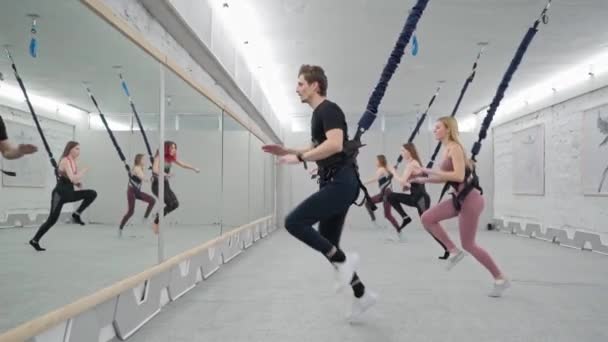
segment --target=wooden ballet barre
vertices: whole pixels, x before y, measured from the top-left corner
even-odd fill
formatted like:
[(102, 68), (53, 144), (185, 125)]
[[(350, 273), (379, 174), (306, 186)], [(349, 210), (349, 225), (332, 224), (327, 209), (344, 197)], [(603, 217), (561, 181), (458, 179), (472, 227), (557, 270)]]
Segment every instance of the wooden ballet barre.
[(0, 335), (0, 342), (9, 342), (26, 341), (31, 338), (35, 337), (59, 324), (77, 316), (82, 313), (116, 297), (126, 291), (136, 287), (145, 281), (152, 278), (157, 275), (170, 269), (185, 260), (190, 259), (211, 247), (217, 243), (230, 238), (234, 235), (242, 231), (258, 224), (272, 219), (273, 215), (269, 215), (246, 224), (230, 231), (200, 245), (192, 248), (168, 259), (138, 274), (129, 277), (89, 295), (18, 326)]

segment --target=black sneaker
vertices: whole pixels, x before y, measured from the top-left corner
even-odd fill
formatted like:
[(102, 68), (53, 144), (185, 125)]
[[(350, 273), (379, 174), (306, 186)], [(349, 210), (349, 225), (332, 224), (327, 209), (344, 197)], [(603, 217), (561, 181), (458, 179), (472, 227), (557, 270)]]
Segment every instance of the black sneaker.
[(29, 243), (36, 251), (45, 251), (46, 249), (41, 247), (38, 242), (34, 241), (35, 240), (30, 240)]
[(73, 223), (76, 223), (81, 225), (84, 226), (85, 224), (81, 219), (79, 214), (73, 213), (72, 216)]
[(406, 226), (410, 223), (411, 223), (412, 219), (408, 216), (406, 216), (403, 220), (399, 228), (399, 232)]

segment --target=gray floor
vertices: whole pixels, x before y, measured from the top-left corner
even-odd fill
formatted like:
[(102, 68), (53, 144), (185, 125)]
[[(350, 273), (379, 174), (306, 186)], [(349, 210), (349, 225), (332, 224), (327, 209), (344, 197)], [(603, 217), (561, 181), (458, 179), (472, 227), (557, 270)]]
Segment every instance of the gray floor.
[[(127, 226), (122, 238), (118, 239), (116, 226), (92, 224), (83, 227), (70, 224), (54, 226), (40, 243), (49, 250), (42, 252), (35, 252), (27, 243), (37, 228), (22, 228), (0, 229), (0, 332), (55, 309), (127, 277), (138, 273), (155, 264), (158, 260), (156, 236), (151, 232), (149, 225), (136, 224)], [(164, 230), (165, 238), (165, 252), (167, 258), (218, 236), (219, 226), (169, 226)]]
[(332, 292), (332, 270), (324, 259), (281, 230), (222, 268), (218, 273), (175, 302), (168, 305), (130, 340), (135, 342), (184, 341), (377, 341), (460, 341), (608, 341), (608, 256), (560, 247), (545, 242), (510, 236), (503, 233), (480, 231), (478, 242), (493, 254), (500, 265), (513, 281), (513, 286), (504, 298), (494, 299), (486, 296), (491, 286), (490, 275), (470, 256), (450, 272), (446, 272), (436, 258), (439, 253), (438, 246), (413, 222), (408, 228), (409, 242), (401, 244), (385, 241), (386, 230), (376, 228), (350, 229), (345, 232), (342, 246), (360, 252), (362, 259), (360, 274), (366, 285), (379, 293), (381, 297), (377, 306), (370, 310), (362, 323), (355, 325), (345, 323), (344, 314), (350, 305), (350, 292), (337, 295)]

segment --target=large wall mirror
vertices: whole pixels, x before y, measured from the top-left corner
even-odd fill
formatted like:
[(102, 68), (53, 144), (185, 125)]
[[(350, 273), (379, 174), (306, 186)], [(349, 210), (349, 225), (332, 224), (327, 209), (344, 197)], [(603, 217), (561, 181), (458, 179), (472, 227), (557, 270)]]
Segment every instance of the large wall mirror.
[[(157, 62), (78, 1), (45, 1), (24, 0), (3, 2), (0, 14), (0, 45), (8, 44), (53, 155), (59, 163), (66, 146), (71, 140), (77, 143), (68, 153), (68, 166), (78, 173), (88, 169), (79, 181), (81, 187), (65, 184), (52, 195), (57, 183), (51, 163), (3, 48), (0, 60), (0, 114), (6, 126), (10, 144), (30, 143), (38, 146), (38, 152), (16, 160), (2, 160), (2, 168), (16, 172), (14, 178), (3, 173), (0, 185), (0, 303), (0, 332), (6, 330), (93, 292), (157, 263), (157, 238), (144, 218), (148, 203), (138, 200), (134, 201), (132, 216), (126, 218), (123, 233), (119, 237), (119, 226), (128, 209), (128, 195), (129, 177), (117, 149), (121, 150), (127, 164), (132, 168), (137, 154), (145, 154), (141, 166), (146, 180), (150, 177), (149, 162), (141, 133), (134, 117), (130, 103), (118, 76), (122, 74), (153, 146), (158, 146), (158, 138), (149, 134), (158, 129), (159, 107), (160, 67)], [(72, 216), (84, 200), (64, 204), (59, 202), (83, 198), (92, 200), (93, 190), (97, 195), (76, 221)], [(114, 145), (85, 87), (90, 88), (115, 138)], [(36, 251), (29, 243), (34, 238), (45, 251)], [(37, 14), (35, 36), (31, 32), (33, 21), (29, 14)], [(56, 223), (47, 222), (50, 213), (57, 216)], [(45, 234), (36, 235), (40, 227), (48, 228)], [(142, 189), (149, 193), (149, 183), (143, 182)], [(157, 209), (152, 206), (150, 216)]]
[[(22, 0), (3, 3), (0, 13), (0, 45), (8, 45), (54, 159), (60, 164), (58, 181), (43, 142), (12, 69), (10, 60), (4, 50), (0, 55), (0, 111), (11, 145), (35, 144), (39, 151), (15, 160), (1, 158), (0, 197), (0, 334), (12, 328), (143, 271), (163, 261), (261, 218), (274, 214), (276, 166), (274, 159), (261, 151), (263, 141), (208, 97), (189, 77), (163, 65), (77, 0), (51, 1)], [(165, 195), (161, 196), (157, 190), (162, 182)], [(162, 153), (166, 169), (159, 168)], [(154, 173), (167, 176), (166, 183)]]
[(251, 221), (249, 213), (250, 208), (249, 167), (249, 154), (250, 132), (240, 123), (227, 113), (223, 113), (222, 160), (223, 175), (222, 182), (222, 233), (227, 232)]
[(223, 168), (222, 191), (222, 233), (227, 233), (248, 223), (274, 214), (275, 202), (276, 165), (275, 158), (262, 151), (263, 141), (225, 111), (223, 115), (222, 164)]
[(165, 157), (165, 162), (172, 165), (167, 170), (169, 176), (165, 182), (165, 206), (167, 213), (161, 227), (165, 244), (167, 258), (217, 237), (220, 233), (221, 214), (222, 168), (222, 110), (216, 105), (189, 85), (167, 68), (165, 74), (165, 136), (166, 144), (175, 144), (175, 157)]

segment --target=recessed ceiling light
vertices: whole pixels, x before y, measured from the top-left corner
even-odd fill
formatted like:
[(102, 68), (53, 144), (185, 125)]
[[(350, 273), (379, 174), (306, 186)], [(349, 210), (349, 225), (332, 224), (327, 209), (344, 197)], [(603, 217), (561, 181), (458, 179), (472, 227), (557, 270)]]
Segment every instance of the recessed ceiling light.
[(243, 43), (244, 45), (248, 45), (249, 43), (249, 41), (244, 41)]
[(222, 6), (224, 8), (229, 8), (229, 4), (226, 2), (224, 2)]

